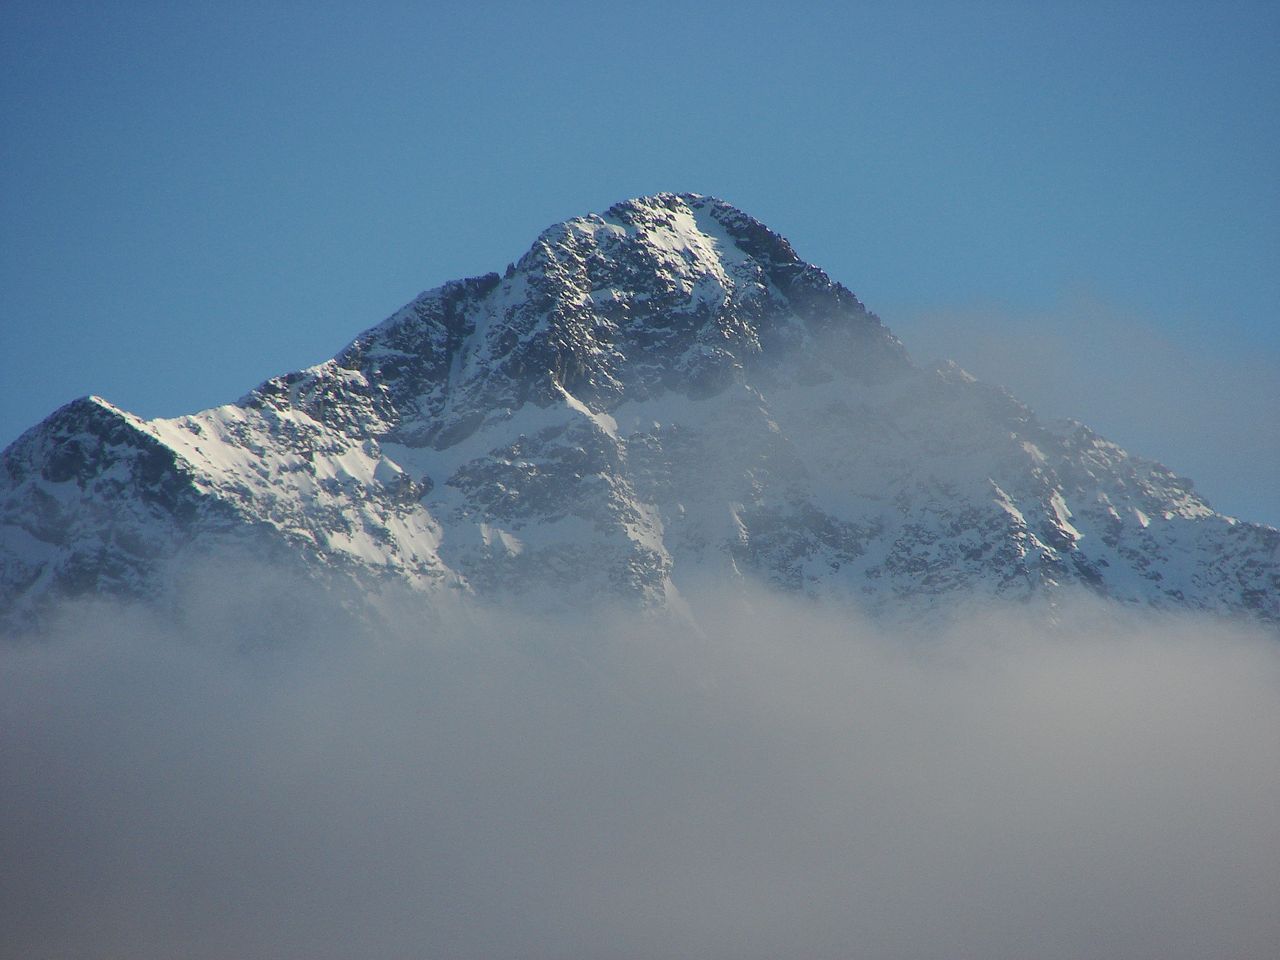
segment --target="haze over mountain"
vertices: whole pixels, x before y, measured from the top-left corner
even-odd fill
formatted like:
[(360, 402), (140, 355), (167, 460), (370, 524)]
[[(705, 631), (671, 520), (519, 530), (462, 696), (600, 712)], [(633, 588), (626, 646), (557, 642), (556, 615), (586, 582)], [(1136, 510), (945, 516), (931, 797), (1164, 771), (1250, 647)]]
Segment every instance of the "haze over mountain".
[(924, 369), (852, 292), (797, 256), (785, 239), (722, 200), (662, 193), (552, 226), (506, 271), (453, 282), (425, 293), (323, 364), (269, 380), (233, 404), (174, 419), (143, 421), (94, 396), (66, 405), (6, 449), (0, 469), (0, 611), (22, 620), (56, 597), (90, 593), (159, 597), (174, 569), (218, 549), (251, 550), (330, 583), (402, 585), (425, 595), (461, 594), (579, 606), (620, 599), (649, 608), (682, 608), (687, 595), (710, 583), (746, 589), (755, 581), (892, 615), (977, 600), (1045, 598), (1079, 586), (1127, 603), (1280, 618), (1280, 531), (1217, 514), (1184, 479), (1155, 462), (1131, 455), (1077, 422), (1044, 422), (1000, 388), (978, 382), (953, 364)]

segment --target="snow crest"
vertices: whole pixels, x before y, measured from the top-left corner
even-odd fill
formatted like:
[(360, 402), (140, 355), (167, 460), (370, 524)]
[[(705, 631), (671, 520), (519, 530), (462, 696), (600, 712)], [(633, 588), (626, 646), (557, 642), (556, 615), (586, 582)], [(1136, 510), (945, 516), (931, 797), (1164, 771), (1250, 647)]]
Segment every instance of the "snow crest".
[(442, 590), (579, 605), (622, 595), (649, 609), (679, 607), (682, 593), (711, 577), (749, 586), (760, 580), (815, 597), (846, 598), (881, 613), (948, 607), (963, 598), (1026, 598), (1079, 585), (1127, 602), (1280, 618), (1280, 531), (1219, 515), (1166, 467), (1130, 454), (1079, 424), (1045, 425), (1012, 397), (950, 364), (934, 370), (913, 366), (900, 343), (853, 293), (798, 257), (785, 239), (722, 200), (662, 193), (552, 226), (510, 269), (429, 290), (321, 365), (272, 379), (233, 404), (182, 417), (145, 422), (92, 397), (63, 407), (4, 451), (0, 475), (0, 612), (22, 619), (52, 597), (88, 592), (157, 595), (164, 564), (227, 543), (276, 556), (318, 576), (367, 585), (392, 582), (431, 596)]

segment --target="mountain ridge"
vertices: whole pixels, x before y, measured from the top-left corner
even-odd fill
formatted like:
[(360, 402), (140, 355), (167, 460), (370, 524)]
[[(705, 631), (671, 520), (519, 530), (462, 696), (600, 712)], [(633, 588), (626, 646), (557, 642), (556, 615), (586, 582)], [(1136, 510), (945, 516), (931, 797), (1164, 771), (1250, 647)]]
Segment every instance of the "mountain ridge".
[(1081, 586), (1127, 602), (1280, 618), (1280, 531), (1214, 513), (1187, 482), (1154, 461), (1133, 457), (1080, 424), (1044, 425), (1007, 393), (977, 382), (953, 364), (930, 369), (913, 365), (900, 341), (848, 289), (799, 257), (785, 239), (724, 201), (692, 194), (657, 194), (551, 226), (509, 270), (443, 284), (424, 293), (321, 364), (267, 380), (237, 402), (186, 416), (144, 421), (93, 397), (72, 402), (20, 437), (0, 457), (0, 610), (25, 617), (47, 599), (86, 592), (156, 595), (158, 565), (214, 544), (255, 545), (310, 571), (369, 584), (388, 579), (428, 595), (455, 590), (488, 598), (551, 593), (567, 604), (620, 596), (658, 607), (679, 603), (683, 583), (709, 576), (852, 600), (875, 610), (950, 603), (966, 596), (1025, 598)]

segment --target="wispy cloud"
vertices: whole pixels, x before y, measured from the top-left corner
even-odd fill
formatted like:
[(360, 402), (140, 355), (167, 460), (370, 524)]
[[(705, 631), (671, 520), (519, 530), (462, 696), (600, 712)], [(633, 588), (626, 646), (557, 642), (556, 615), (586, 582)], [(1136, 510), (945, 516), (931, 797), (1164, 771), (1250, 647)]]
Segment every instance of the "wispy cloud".
[(1274, 483), (1280, 464), (1280, 355), (1261, 347), (1251, 351), (1241, 344), (1217, 342), (1208, 328), (1198, 336), (1175, 336), (1154, 321), (1084, 295), (1069, 298), (1053, 309), (1035, 313), (996, 304), (920, 310), (891, 322), (918, 360), (955, 359), (979, 378), (1005, 387), (1044, 417), (1070, 417), (1082, 420), (1139, 455), (1161, 461), (1192, 479), (1215, 508), (1248, 520), (1280, 525), (1280, 503)]

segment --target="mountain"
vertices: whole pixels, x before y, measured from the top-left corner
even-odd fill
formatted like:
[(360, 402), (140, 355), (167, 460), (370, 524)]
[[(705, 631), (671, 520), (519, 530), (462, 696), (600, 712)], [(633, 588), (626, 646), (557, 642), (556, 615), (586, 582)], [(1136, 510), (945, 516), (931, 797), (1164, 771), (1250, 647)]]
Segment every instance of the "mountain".
[(1217, 514), (1183, 477), (1125, 451), (1077, 422), (1047, 423), (1000, 389), (976, 381), (954, 365), (923, 369), (853, 293), (798, 257), (785, 239), (727, 203), (702, 196), (660, 194), (552, 226), (504, 273), (457, 281), (426, 292), (325, 363), (267, 381), (237, 403), (173, 419), (142, 420), (95, 397), (75, 400), (20, 437), (0, 459), (0, 610), (12, 620), (30, 618), (53, 598), (86, 593), (157, 596), (172, 571), (201, 556), (237, 548), (336, 582), (403, 584), (428, 596), (450, 592), (581, 605), (619, 596), (647, 606), (679, 606), (683, 593), (706, 584), (763, 582), (820, 597), (847, 598), (880, 613), (996, 598), (1031, 598), (1078, 585), (1127, 603), (1208, 610), (1280, 621), (1280, 531)]

